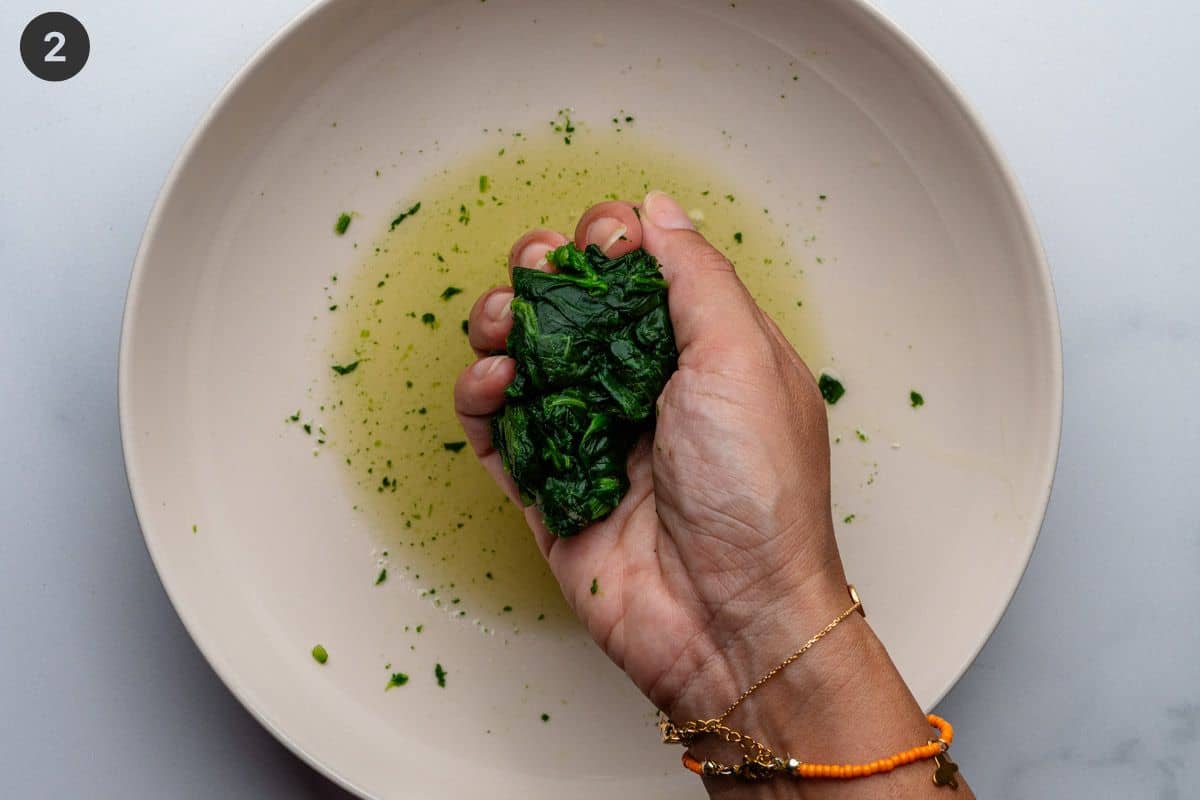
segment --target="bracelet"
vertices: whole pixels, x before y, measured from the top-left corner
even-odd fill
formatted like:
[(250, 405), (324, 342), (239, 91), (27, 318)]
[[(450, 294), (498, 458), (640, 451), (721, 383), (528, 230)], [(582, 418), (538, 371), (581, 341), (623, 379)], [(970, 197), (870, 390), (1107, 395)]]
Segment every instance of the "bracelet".
[(742, 702), (773, 677), (800, 657), (853, 613), (857, 611), (865, 617), (863, 605), (855, 588), (851, 584), (848, 589), (853, 604), (808, 640), (799, 649), (757, 681), (743, 693), (717, 718), (675, 724), (664, 716), (658, 724), (665, 744), (681, 744), (686, 748), (701, 735), (712, 735), (742, 748), (743, 758), (742, 764), (726, 765), (710, 760), (698, 760), (686, 749), (682, 758), (683, 766), (693, 773), (706, 777), (729, 776), (752, 780), (766, 779), (782, 774), (804, 779), (821, 778), (843, 779), (858, 778), (892, 771), (897, 767), (933, 758), (935, 768), (932, 780), (935, 785), (956, 788), (958, 767), (949, 757), (948, 750), (953, 738), (953, 727), (943, 718), (931, 714), (926, 717), (929, 724), (938, 730), (938, 737), (926, 743), (878, 760), (854, 764), (827, 764), (802, 762), (789, 756), (785, 758), (777, 755), (766, 745), (750, 736), (727, 726), (724, 722)]
[(683, 766), (695, 774), (706, 777), (729, 776), (753, 780), (769, 778), (777, 774), (787, 774), (797, 778), (851, 779), (889, 772), (898, 767), (932, 758), (934, 762), (933, 784), (958, 788), (957, 778), (958, 766), (949, 758), (948, 749), (953, 737), (953, 729), (949, 722), (931, 713), (927, 718), (931, 726), (938, 729), (939, 736), (924, 745), (914, 747), (879, 760), (850, 764), (828, 764), (804, 762), (790, 757), (785, 759), (775, 755), (764, 745), (745, 736), (734, 731), (735, 737), (725, 739), (741, 745), (749, 743), (757, 753), (752, 757), (748, 753), (741, 764), (726, 765), (710, 760), (699, 761), (686, 750), (682, 758)]

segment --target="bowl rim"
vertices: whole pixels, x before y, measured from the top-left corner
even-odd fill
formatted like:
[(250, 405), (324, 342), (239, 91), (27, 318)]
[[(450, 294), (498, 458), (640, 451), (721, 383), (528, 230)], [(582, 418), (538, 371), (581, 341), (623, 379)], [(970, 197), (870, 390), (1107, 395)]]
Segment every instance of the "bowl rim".
[[(143, 519), (147, 500), (141, 493), (139, 477), (131, 462), (131, 454), (136, 448), (130, 399), (132, 387), (132, 346), (147, 269), (149, 243), (155, 238), (164, 210), (178, 190), (179, 180), (205, 132), (237, 94), (260, 71), (265, 61), (299, 30), (341, 0), (314, 0), (262, 44), (220, 91), (198, 121), (177, 154), (163, 182), (150, 213), (133, 262), (123, 310), (119, 345), (117, 394), (122, 457), (129, 491), (144, 543), (167, 596), (189, 636), (214, 672), (244, 708), (287, 749), (345, 790), (367, 799), (373, 795), (299, 745), (271, 719), (214, 653), (214, 643), (197, 636), (193, 618), (163, 572), (160, 555)], [(842, 0), (847, 5), (914, 56), (919, 67), (927, 71), (962, 114), (971, 135), (981, 144), (983, 154), (1000, 178), (1018, 216), (1020, 226), (1036, 268), (1036, 276), (1044, 302), (1040, 310), (1052, 338), (1049, 356), (1051, 424), (1049, 457), (1036, 483), (1041, 486), (1038, 496), (1040, 508), (1030, 517), (1022, 568), (1014, 576), (1004, 604), (974, 646), (971, 655), (930, 707), (938, 705), (971, 667), (1007, 611), (1027, 571), (1046, 516), (1061, 447), (1063, 404), (1063, 374), (1061, 325), (1051, 272), (1036, 224), (1021, 185), (972, 104), (926, 50), (869, 0)]]

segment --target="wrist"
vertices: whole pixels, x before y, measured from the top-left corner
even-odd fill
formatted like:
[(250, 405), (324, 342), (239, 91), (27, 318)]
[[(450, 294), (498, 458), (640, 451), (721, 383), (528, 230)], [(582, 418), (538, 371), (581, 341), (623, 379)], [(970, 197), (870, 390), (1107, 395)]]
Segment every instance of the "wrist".
[[(693, 644), (651, 695), (651, 699), (675, 721), (718, 717), (746, 690), (852, 604), (840, 561), (834, 560), (810, 578), (762, 603), (727, 603), (709, 620), (704, 637)], [(874, 637), (867, 626), (858, 624), (862, 617), (854, 613), (824, 638), (845, 640), (833, 647), (824, 640), (787, 668), (789, 685), (803, 697), (819, 693), (840, 680), (842, 651), (857, 652), (866, 636)]]
[[(777, 756), (815, 763), (864, 763), (923, 744), (935, 735), (882, 644), (863, 616), (853, 612), (795, 661), (772, 677), (739, 704), (726, 720), (726, 725), (768, 746)], [(670, 718), (675, 722), (719, 717), (739, 695), (804, 644), (808, 639), (852, 604), (843, 584), (841, 599), (829, 594), (820, 621), (799, 623), (779, 627), (785, 634), (763, 648), (771, 651), (758, 656), (770, 660), (768, 665), (752, 672), (741, 659), (723, 658), (708, 680), (697, 679), (679, 698)], [(796, 783), (781, 779), (758, 783), (706, 777), (705, 783), (712, 796), (740, 800), (799, 797)], [(931, 786), (927, 770), (914, 767), (870, 779), (903, 796), (924, 796)], [(701, 737), (690, 747), (693, 757), (725, 763), (738, 763), (743, 755), (737, 747), (712, 737)], [(810, 786), (812, 797), (840, 796), (832, 783)], [(734, 649), (730, 654), (745, 655), (746, 649)]]

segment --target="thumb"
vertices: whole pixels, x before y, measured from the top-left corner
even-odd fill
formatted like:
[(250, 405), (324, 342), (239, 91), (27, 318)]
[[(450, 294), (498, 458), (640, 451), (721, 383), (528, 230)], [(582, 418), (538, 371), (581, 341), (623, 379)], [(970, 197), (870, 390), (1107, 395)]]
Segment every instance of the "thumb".
[(669, 310), (682, 365), (689, 359), (688, 350), (695, 354), (728, 347), (730, 343), (752, 341), (761, 334), (756, 303), (736, 274), (730, 261), (697, 232), (689, 216), (673, 198), (661, 191), (650, 191), (641, 205), (642, 247), (658, 260), (668, 285)]

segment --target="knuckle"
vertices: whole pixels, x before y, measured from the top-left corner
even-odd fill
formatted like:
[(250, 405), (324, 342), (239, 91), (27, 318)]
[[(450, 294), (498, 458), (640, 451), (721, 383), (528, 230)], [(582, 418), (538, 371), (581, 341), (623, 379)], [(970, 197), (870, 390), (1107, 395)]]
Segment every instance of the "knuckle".
[(732, 273), (734, 269), (732, 263), (718, 250), (697, 233), (692, 233), (693, 239), (687, 253), (690, 268), (704, 272), (725, 273)]

